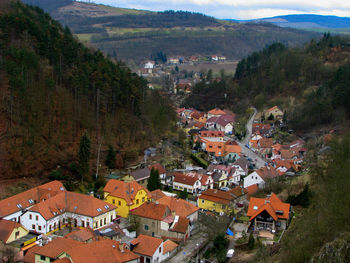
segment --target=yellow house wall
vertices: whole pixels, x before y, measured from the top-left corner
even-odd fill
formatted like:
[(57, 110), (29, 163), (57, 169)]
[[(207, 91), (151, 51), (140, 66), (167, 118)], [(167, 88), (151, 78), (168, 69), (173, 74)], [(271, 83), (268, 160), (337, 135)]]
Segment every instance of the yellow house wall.
[(18, 230), (19, 232), (19, 236), (16, 238), (18, 239), (28, 234), (29, 232), (29, 231), (22, 227), (17, 227), (19, 228), (15, 228), (9, 237), (6, 243), (10, 243), (16, 240), (15, 234)]
[[(116, 211), (117, 215), (121, 216), (122, 217), (127, 218), (129, 214), (129, 211), (138, 207), (148, 200), (147, 198), (147, 194), (145, 190), (139, 190), (135, 197), (135, 198), (132, 205), (127, 204), (127, 203), (124, 199), (117, 197), (116, 197), (109, 195), (105, 198), (105, 201), (116, 206), (117, 206)], [(113, 202), (114, 199), (114, 204)], [(137, 202), (138, 199), (138, 204)]]
[(225, 204), (223, 208), (223, 204), (199, 198), (198, 201), (198, 207), (202, 209), (205, 209), (210, 211), (214, 211), (219, 213), (222, 212), (227, 213), (232, 211), (232, 209), (226, 205)]

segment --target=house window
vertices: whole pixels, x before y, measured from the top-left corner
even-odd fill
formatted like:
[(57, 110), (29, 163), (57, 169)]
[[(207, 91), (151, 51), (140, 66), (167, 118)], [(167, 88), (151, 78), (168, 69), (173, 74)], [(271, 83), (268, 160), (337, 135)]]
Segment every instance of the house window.
[(56, 221), (54, 224), (54, 229), (56, 229)]
[(41, 230), (41, 226), (39, 224), (38, 229), (40, 232)]
[(87, 227), (89, 227), (89, 221), (87, 221), (86, 224)]
[(146, 258), (146, 263), (151, 263), (151, 262), (150, 258)]
[(149, 230), (149, 226), (148, 225), (144, 225), (144, 230), (148, 231)]
[(152, 231), (152, 237), (156, 236), (155, 235), (154, 231), (153, 233)]
[(104, 224), (106, 224), (106, 218), (104, 218)]
[(40, 260), (42, 261), (46, 261), (46, 257), (44, 256), (40, 256)]
[(32, 214), (29, 214), (29, 219), (32, 220)]
[(18, 232), (17, 230), (15, 233), (15, 238), (17, 239), (20, 234), (19, 230)]
[(35, 226), (36, 225), (32, 224), (32, 229), (35, 230)]
[(205, 203), (205, 200), (202, 199), (202, 201), (201, 199), (202, 203)]
[(38, 215), (36, 215), (36, 221), (38, 221)]
[(115, 204), (115, 199), (114, 200), (113, 198), (112, 203)]
[(118, 201), (118, 205), (120, 206), (121, 205), (121, 201)]
[(136, 199), (136, 203), (138, 206), (139, 202), (139, 199)]
[(145, 198), (143, 196), (142, 201), (143, 202), (145, 202)]
[(160, 246), (159, 249), (159, 253), (163, 252), (160, 250), (162, 250)]
[(85, 223), (82, 219), (81, 223), (82, 227), (85, 227)]
[(100, 226), (104, 225), (103, 224), (102, 218), (100, 221)]
[(52, 230), (52, 225), (49, 225), (49, 232), (53, 231)]

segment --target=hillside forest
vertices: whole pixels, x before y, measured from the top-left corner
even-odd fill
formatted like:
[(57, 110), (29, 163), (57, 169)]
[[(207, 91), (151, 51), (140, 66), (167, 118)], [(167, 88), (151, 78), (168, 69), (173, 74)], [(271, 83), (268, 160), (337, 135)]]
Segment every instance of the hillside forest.
[(26, 6), (19, 2), (4, 1), (0, 17), (0, 171), (0, 179), (38, 175), (56, 168), (58, 164), (69, 167), (78, 159), (79, 142), (82, 135), (86, 133), (91, 141), (91, 163), (96, 159), (98, 148), (101, 148), (101, 155), (107, 151), (107, 146), (112, 145), (121, 161), (119, 165), (134, 160), (149, 146), (153, 144), (172, 127), (174, 120), (174, 113), (168, 101), (157, 92), (147, 89), (146, 81), (130, 71), (124, 63), (106, 58), (101, 51), (88, 48), (74, 38), (68, 27), (63, 27), (40, 8)]

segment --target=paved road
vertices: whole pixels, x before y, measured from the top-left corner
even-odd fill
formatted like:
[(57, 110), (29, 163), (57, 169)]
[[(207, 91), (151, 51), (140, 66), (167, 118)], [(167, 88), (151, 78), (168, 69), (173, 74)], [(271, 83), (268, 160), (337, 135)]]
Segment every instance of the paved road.
[(248, 144), (252, 134), (252, 127), (254, 119), (257, 113), (257, 112), (256, 108), (252, 107), (252, 108), (254, 111), (253, 115), (251, 117), (248, 121), (246, 125), (246, 131), (247, 129), (246, 136), (242, 142), (237, 141), (237, 143), (241, 146), (242, 150), (242, 153), (246, 155), (247, 157), (252, 159), (256, 166), (256, 168), (259, 168), (264, 167), (265, 163), (265, 160), (255, 153), (250, 149), (245, 146)]
[(186, 262), (192, 254), (197, 248), (203, 246), (201, 245), (208, 241), (207, 240), (208, 238), (206, 234), (202, 232), (199, 232), (199, 233), (191, 237), (190, 238), (177, 254), (168, 261), (169, 263), (173, 263)]

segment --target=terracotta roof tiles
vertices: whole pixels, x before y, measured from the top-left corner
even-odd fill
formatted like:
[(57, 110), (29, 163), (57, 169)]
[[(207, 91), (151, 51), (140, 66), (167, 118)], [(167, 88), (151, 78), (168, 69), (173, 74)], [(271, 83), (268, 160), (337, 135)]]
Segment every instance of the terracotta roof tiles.
[(162, 239), (145, 235), (141, 234), (137, 237), (137, 238), (131, 241), (131, 244), (135, 246), (134, 247), (132, 251), (138, 254), (145, 255), (151, 257), (153, 256), (163, 241)]

